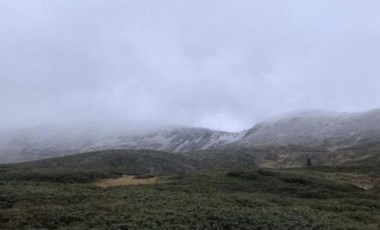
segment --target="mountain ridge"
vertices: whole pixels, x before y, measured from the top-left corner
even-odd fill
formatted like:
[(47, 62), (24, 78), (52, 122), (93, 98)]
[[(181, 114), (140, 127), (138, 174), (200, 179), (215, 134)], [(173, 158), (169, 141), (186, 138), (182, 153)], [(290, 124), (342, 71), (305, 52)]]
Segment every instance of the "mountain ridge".
[(380, 140), (380, 109), (376, 109), (365, 112), (355, 113), (339, 113), (328, 111), (309, 111), (293, 114), (277, 119), (273, 119), (261, 122), (250, 129), (240, 132), (228, 132), (196, 127), (177, 126), (165, 127), (138, 133), (114, 133), (103, 135), (98, 129), (73, 129), (61, 130), (48, 128), (21, 133), (16, 132), (8, 136), (4, 132), (0, 141), (0, 162), (5, 163), (28, 161), (94, 151), (118, 149), (139, 150), (152, 150), (176, 153), (187, 153), (215, 149), (224, 149), (232, 146), (236, 148), (243, 147), (248, 148), (262, 146), (306, 146), (311, 148), (330, 149), (362, 145)]

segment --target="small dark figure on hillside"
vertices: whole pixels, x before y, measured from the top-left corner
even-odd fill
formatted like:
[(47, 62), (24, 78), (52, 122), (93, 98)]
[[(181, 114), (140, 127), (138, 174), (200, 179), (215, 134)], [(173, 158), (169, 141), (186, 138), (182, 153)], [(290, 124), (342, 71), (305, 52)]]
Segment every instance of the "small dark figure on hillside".
[(311, 167), (312, 165), (310, 157), (309, 158), (308, 156), (307, 161), (306, 163), (307, 167)]

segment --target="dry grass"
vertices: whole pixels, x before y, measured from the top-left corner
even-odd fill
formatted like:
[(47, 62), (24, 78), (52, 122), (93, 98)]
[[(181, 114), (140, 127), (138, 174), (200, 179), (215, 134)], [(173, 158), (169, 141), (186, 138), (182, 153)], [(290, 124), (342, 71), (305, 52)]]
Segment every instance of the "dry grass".
[(154, 184), (158, 183), (158, 179), (157, 177), (143, 178), (136, 178), (136, 176), (128, 175), (123, 175), (123, 176), (119, 178), (105, 179), (100, 180), (94, 183), (98, 186), (104, 188), (112, 186), (132, 185), (152, 184)]
[(365, 174), (353, 173), (344, 173), (338, 172), (340, 173), (326, 173), (327, 177), (331, 179), (337, 180), (350, 183), (356, 186), (365, 190), (370, 190), (374, 188), (376, 184), (380, 183), (380, 179), (371, 177)]
[(304, 166), (305, 165), (301, 165), (300, 162), (298, 162), (294, 160), (292, 155), (290, 154), (279, 154), (276, 160), (271, 160), (263, 159), (260, 164), (260, 167), (267, 168), (291, 168)]

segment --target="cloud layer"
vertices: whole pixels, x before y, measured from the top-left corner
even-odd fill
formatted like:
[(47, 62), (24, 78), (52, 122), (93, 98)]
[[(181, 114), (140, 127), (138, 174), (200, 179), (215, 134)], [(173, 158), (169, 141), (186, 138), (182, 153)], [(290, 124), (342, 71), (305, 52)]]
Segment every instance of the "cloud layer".
[(237, 130), (248, 128), (258, 121), (295, 110), (320, 109), (343, 111), (365, 110), (380, 107), (380, 1), (255, 1), (251, 0), (231, 1), (206, 0), (162, 1), (132, 0), (92, 1), (20, 1), (6, 0), (0, 2), (0, 98), (2, 126), (10, 127), (51, 123), (91, 122), (104, 123), (165, 123), (199, 126), (228, 130)]

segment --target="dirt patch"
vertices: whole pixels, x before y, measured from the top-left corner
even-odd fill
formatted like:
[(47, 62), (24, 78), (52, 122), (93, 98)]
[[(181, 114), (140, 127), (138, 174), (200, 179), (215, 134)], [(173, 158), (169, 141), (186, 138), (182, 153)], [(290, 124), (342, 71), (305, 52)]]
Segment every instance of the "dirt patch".
[(139, 178), (135, 177), (137, 176), (127, 175), (122, 175), (124, 176), (118, 178), (104, 179), (95, 182), (95, 185), (99, 186), (104, 188), (112, 186), (131, 185), (153, 184), (154, 184), (158, 183), (158, 179), (157, 177)]

